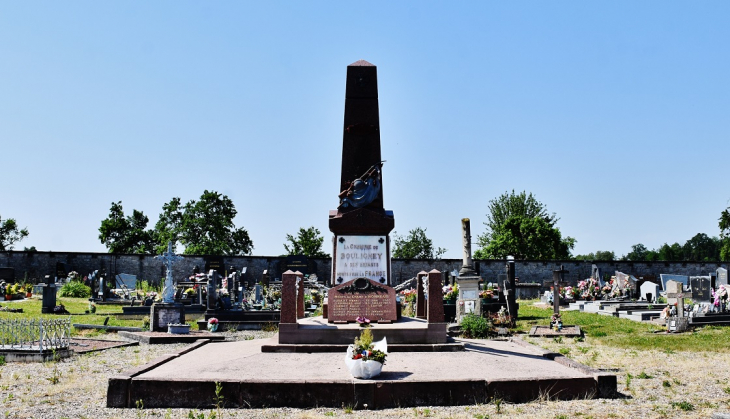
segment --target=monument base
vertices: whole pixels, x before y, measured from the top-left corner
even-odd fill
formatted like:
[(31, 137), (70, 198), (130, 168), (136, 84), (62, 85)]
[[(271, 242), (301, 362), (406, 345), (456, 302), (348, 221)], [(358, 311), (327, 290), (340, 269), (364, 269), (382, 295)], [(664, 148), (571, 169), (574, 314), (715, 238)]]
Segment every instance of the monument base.
[[(320, 317), (299, 319), (298, 323), (280, 323), (279, 328), (279, 334), (278, 339), (280, 344), (341, 345), (350, 345), (363, 329), (357, 324), (352, 323), (346, 324), (336, 324), (328, 323)], [(429, 323), (424, 320), (404, 317), (400, 321), (390, 324), (379, 324), (370, 327), (375, 340), (379, 340), (385, 337), (389, 345), (404, 344), (443, 344), (447, 343), (448, 336), (446, 332), (447, 323)]]
[(183, 304), (173, 303), (154, 303), (150, 308), (150, 331), (155, 332), (168, 332), (168, 324), (178, 324), (185, 323), (185, 310)]

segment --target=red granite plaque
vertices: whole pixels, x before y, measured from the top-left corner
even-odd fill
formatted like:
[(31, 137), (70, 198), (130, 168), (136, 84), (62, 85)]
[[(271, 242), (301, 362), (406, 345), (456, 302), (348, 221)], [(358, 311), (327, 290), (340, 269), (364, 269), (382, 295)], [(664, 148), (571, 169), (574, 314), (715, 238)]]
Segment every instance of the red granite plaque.
[(344, 321), (354, 322), (357, 317), (362, 316), (368, 318), (373, 322), (382, 321), (397, 321), (396, 304), (396, 293), (393, 288), (375, 281), (365, 278), (358, 278), (348, 283), (336, 286), (328, 291), (328, 322)]

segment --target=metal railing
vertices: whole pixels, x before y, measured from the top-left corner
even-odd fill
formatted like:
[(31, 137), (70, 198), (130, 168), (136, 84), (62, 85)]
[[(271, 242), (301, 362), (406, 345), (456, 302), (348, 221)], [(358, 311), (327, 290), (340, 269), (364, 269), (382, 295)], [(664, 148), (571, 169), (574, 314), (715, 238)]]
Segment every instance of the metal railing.
[(0, 319), (0, 350), (20, 350), (44, 352), (49, 350), (68, 349), (70, 345), (71, 325), (71, 317), (60, 319)]

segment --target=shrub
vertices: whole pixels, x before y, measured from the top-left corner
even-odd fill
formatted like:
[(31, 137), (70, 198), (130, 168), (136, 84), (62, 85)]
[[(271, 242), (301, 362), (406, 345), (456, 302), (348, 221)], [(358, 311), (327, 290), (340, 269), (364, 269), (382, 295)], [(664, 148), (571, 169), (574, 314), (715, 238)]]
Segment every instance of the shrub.
[(84, 298), (89, 298), (91, 295), (91, 288), (78, 281), (72, 281), (63, 285), (58, 295), (61, 297)]
[(462, 317), (461, 326), (465, 338), (484, 338), (488, 337), (491, 330), (491, 326), (487, 319), (471, 314)]

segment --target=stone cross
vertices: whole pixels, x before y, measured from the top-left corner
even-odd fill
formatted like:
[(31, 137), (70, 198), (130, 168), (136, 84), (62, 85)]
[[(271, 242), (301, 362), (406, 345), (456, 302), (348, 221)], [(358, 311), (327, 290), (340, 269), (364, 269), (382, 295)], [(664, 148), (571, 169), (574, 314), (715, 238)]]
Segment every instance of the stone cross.
[(682, 283), (669, 280), (666, 285), (667, 289), (666, 297), (669, 305), (677, 304), (677, 316), (683, 319), (684, 315), (684, 298), (692, 298), (692, 292), (683, 292), (683, 287)]
[(168, 240), (168, 250), (159, 256), (155, 256), (155, 259), (161, 260), (164, 264), (166, 268), (166, 277), (164, 287), (162, 294), (162, 302), (166, 304), (170, 304), (174, 303), (174, 298), (175, 290), (172, 267), (174, 263), (183, 259), (184, 258), (175, 254), (172, 249), (172, 242)]
[(560, 305), (559, 300), (560, 296), (559, 292), (560, 286), (564, 286), (568, 285), (567, 282), (564, 282), (564, 274), (569, 272), (564, 269), (563, 265), (561, 265), (559, 270), (553, 270), (553, 279), (550, 281), (544, 281), (545, 285), (553, 285), (553, 308), (554, 314), (559, 314), (559, 309)]

